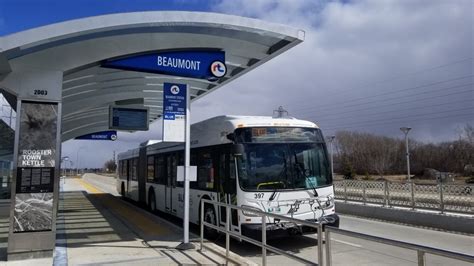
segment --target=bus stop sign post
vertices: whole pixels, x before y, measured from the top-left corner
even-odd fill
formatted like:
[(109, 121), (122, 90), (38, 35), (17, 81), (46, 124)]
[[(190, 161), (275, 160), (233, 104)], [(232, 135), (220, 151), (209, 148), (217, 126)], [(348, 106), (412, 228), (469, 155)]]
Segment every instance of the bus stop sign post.
[(190, 97), (189, 86), (186, 86), (186, 105), (185, 128), (185, 161), (184, 170), (185, 174), (184, 179), (184, 205), (183, 228), (183, 242), (175, 248), (182, 250), (194, 249), (195, 246), (189, 242), (189, 198), (190, 178), (189, 180), (190, 174)]

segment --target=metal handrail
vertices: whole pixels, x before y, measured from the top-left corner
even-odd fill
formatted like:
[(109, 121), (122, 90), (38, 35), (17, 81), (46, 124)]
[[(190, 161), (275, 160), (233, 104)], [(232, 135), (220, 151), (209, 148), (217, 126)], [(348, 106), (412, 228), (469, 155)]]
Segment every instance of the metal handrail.
[[(202, 199), (200, 209), (200, 250), (202, 250), (204, 246), (204, 225), (226, 234), (226, 259), (229, 259), (230, 240), (230, 236), (232, 236), (260, 247), (262, 248), (262, 265), (266, 266), (266, 251), (269, 250), (276, 253), (296, 260), (302, 263), (312, 265), (323, 265), (323, 247), (322, 234), (318, 234), (318, 262), (317, 264), (311, 261), (299, 257), (285, 251), (266, 244), (266, 221), (267, 217), (277, 218), (277, 219), (289, 221), (299, 225), (304, 225), (309, 227), (316, 228), (318, 232), (322, 232), (324, 222), (310, 222), (289, 217), (281, 215), (268, 213), (252, 209), (204, 199)], [(234, 232), (230, 230), (230, 209), (236, 209), (242, 211), (248, 212), (261, 217), (262, 219), (262, 242), (259, 241)], [(204, 207), (205, 203), (221, 206), (226, 208), (226, 224), (225, 229), (219, 226), (208, 223), (204, 221)]]
[(425, 265), (425, 253), (436, 255), (467, 262), (474, 263), (474, 257), (466, 254), (443, 250), (435, 248), (411, 243), (380, 237), (365, 234), (346, 230), (330, 226), (325, 226), (326, 256), (326, 265), (331, 266), (332, 262), (331, 256), (331, 252), (330, 235), (332, 232), (343, 235), (380, 243), (408, 249), (417, 251), (418, 261), (418, 265)]
[[(467, 262), (474, 263), (474, 257), (466, 254), (443, 250), (435, 248), (406, 242), (369, 235), (328, 226), (326, 221), (322, 220), (317, 222), (310, 222), (280, 215), (268, 213), (252, 209), (204, 199), (202, 199), (200, 209), (200, 250), (203, 250), (204, 244), (204, 226), (206, 226), (226, 234), (226, 260), (229, 260), (230, 242), (230, 235), (260, 247), (262, 248), (262, 265), (266, 265), (267, 250), (296, 260), (305, 264), (318, 265), (323, 265), (323, 233), (323, 224), (326, 224), (324, 228), (325, 229), (324, 236), (325, 241), (326, 265), (331, 266), (332, 262), (331, 251), (331, 233), (335, 233), (347, 236), (408, 249), (417, 251), (417, 260), (419, 266), (424, 266), (426, 262), (425, 255), (427, 253)], [(318, 242), (318, 264), (311, 261), (304, 259), (272, 246), (266, 244), (266, 231), (267, 217), (275, 218), (318, 229), (317, 244)], [(262, 218), (262, 240), (261, 242), (230, 230), (231, 219), (230, 214), (232, 209), (249, 212)], [(214, 205), (221, 206), (226, 208), (226, 220), (225, 229), (219, 226), (208, 223), (204, 221), (204, 206), (206, 203)]]

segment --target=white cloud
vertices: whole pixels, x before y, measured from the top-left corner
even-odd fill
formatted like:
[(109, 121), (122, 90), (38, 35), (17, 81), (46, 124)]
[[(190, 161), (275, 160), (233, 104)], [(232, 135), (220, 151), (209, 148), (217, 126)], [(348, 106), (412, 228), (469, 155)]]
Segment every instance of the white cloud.
[[(378, 1), (338, 1), (290, 0), (279, 1), (261, 0), (234, 0), (230, 1), (216, 1), (212, 11), (251, 17), (304, 29), (306, 33), (306, 40), (296, 47), (193, 104), (193, 122), (221, 114), (271, 115), (273, 110), (282, 104), (294, 116), (318, 122), (326, 134), (332, 134), (336, 129), (361, 130), (401, 137), (400, 126), (410, 125), (414, 128), (411, 134), (419, 140), (436, 141), (456, 138), (456, 127), (467, 122), (474, 123), (474, 108), (473, 69), (473, 1), (467, 0), (448, 1), (440, 0), (398, 1), (394, 0)], [(110, 158), (112, 149), (123, 150), (134, 147), (148, 139), (160, 138), (158, 122), (150, 133), (120, 134), (116, 143), (71, 144), (71, 153), (79, 145), (88, 145), (84, 153), (91, 154), (84, 160), (90, 160), (92, 165), (101, 166), (105, 160), (93, 159), (105, 150), (104, 155)], [(465, 76), (465, 78), (437, 84), (433, 83)]]
[[(398, 126), (410, 123), (421, 124), (424, 131), (419, 131), (419, 138), (429, 134), (431, 139), (444, 139), (447, 134), (437, 134), (440, 123), (455, 134), (454, 127), (460, 123), (472, 122), (474, 118), (468, 116), (473, 103), (465, 99), (473, 99), (473, 93), (466, 92), (472, 85), (472, 77), (446, 83), (424, 87), (419, 86), (473, 74), (473, 10), (471, 1), (358, 1), (346, 3), (334, 1), (253, 1), (239, 0), (217, 2), (216, 11), (252, 17), (302, 28), (306, 31), (306, 41), (302, 44), (216, 92), (196, 104), (202, 118), (222, 113), (271, 114), (273, 109), (281, 105), (285, 106), (293, 115), (316, 121), (328, 132), (338, 129), (363, 129), (383, 134), (398, 135)], [(442, 97), (447, 92), (457, 93), (463, 90), (464, 94), (460, 93)], [(432, 118), (447, 116), (441, 121)], [(366, 107), (366, 111), (356, 111), (361, 107)], [(431, 111), (433, 115), (421, 115)], [(373, 96), (379, 94), (387, 94), (377, 97)], [(345, 111), (345, 114), (333, 115)]]

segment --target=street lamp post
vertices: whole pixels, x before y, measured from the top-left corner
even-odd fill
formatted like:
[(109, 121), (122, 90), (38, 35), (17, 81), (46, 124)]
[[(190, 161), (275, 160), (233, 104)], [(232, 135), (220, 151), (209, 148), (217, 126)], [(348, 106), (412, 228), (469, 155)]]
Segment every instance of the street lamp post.
[(406, 152), (407, 168), (407, 177), (408, 181), (411, 181), (410, 170), (410, 161), (409, 163), (410, 157), (408, 143), (408, 135), (409, 131), (413, 128), (407, 127), (401, 127), (400, 129), (405, 135)]
[(328, 138), (330, 145), (330, 165), (331, 175), (334, 180), (334, 176), (333, 159), (333, 142), (335, 138), (335, 136), (333, 135), (331, 136), (328, 137)]
[(83, 146), (81, 147), (79, 147), (78, 151), (77, 149), (76, 158), (76, 175), (79, 175), (79, 151), (84, 148)]
[[(69, 157), (67, 156), (61, 158), (61, 163), (65, 162), (69, 162)], [(63, 175), (67, 175), (67, 170), (65, 165), (61, 166), (63, 167)]]

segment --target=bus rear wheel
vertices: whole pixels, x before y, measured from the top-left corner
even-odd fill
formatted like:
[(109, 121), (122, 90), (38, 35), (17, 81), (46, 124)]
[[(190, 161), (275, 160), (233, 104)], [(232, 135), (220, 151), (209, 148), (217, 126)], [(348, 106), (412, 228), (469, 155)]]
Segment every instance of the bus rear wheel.
[(156, 210), (156, 200), (154, 191), (151, 191), (149, 197), (148, 203), (149, 209), (151, 212), (155, 212)]

